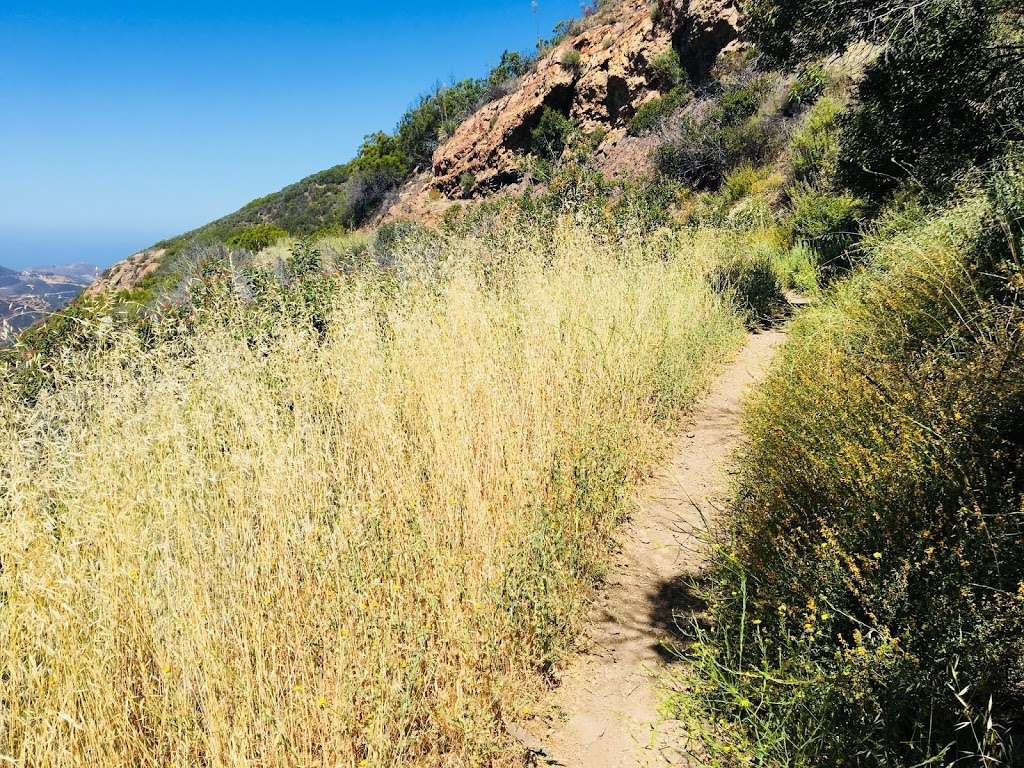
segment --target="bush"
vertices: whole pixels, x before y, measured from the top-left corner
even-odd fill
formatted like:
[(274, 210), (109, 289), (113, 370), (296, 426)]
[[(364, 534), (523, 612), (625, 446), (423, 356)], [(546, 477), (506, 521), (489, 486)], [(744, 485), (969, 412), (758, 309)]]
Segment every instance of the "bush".
[(836, 177), (839, 147), (840, 129), (839, 120), (842, 110), (838, 102), (828, 97), (822, 97), (807, 114), (802, 124), (793, 135), (789, 150), (794, 176), (797, 181), (812, 183), (824, 189), (832, 186)]
[(657, 55), (651, 60), (651, 68), (654, 75), (654, 79), (660, 89), (664, 92), (669, 92), (681, 87), (685, 87), (687, 77), (682, 65), (678, 53), (672, 48), (667, 51)]
[(563, 55), (561, 59), (561, 65), (566, 69), (574, 72), (578, 72), (581, 66), (582, 61), (580, 52), (573, 48), (569, 48)]
[(799, 243), (794, 246), (776, 251), (773, 258), (773, 266), (782, 288), (793, 290), (804, 296), (812, 296), (819, 291), (821, 280), (819, 273), (820, 267), (817, 253), (803, 243)]
[(787, 97), (787, 109), (791, 111), (814, 104), (824, 93), (829, 81), (828, 74), (822, 64), (816, 62), (800, 68), (795, 79), (790, 87)]
[(760, 175), (752, 166), (747, 165), (734, 169), (725, 176), (720, 194), (723, 205), (727, 207), (739, 201), (753, 193), (760, 181)]
[(238, 230), (227, 238), (225, 243), (230, 247), (248, 251), (255, 254), (267, 248), (288, 237), (288, 233), (279, 227), (269, 224), (258, 225)]
[[(846, 282), (828, 302), (796, 320), (787, 351), (746, 417), (750, 443), (742, 459), (736, 510), (715, 560), (708, 597), (709, 616), (690, 654), (699, 674), (675, 700), (700, 736), (705, 756), (730, 766), (749, 756), (755, 765), (1020, 765), (1019, 738), (1024, 700), (1024, 416), (1024, 305), (1012, 253), (1020, 253), (1020, 209), (975, 198), (942, 215), (872, 242), (872, 265)], [(1017, 185), (1009, 199), (1024, 202), (1024, 187)]]
[(530, 136), (530, 150), (544, 161), (552, 162), (558, 160), (564, 152), (574, 127), (573, 122), (564, 114), (545, 106), (537, 126), (532, 129)]
[(680, 126), (680, 137), (657, 148), (653, 157), (654, 164), (660, 174), (666, 177), (680, 181), (696, 189), (715, 189), (720, 184), (726, 167), (726, 158), (719, 131), (708, 130), (706, 125), (697, 121), (690, 115), (685, 115)]
[(627, 131), (628, 135), (636, 137), (647, 135), (661, 127), (665, 121), (688, 102), (690, 98), (689, 92), (682, 88), (675, 88), (665, 95), (657, 97), (640, 106), (628, 125)]
[(510, 84), (529, 72), (534, 65), (532, 59), (517, 52), (504, 51), (500, 61), (489, 74), (487, 79), (488, 85), (488, 96), (490, 100), (506, 95), (509, 91)]
[(763, 97), (763, 83), (755, 78), (726, 86), (718, 98), (718, 108), (722, 125), (726, 127), (737, 126), (755, 115), (761, 104)]
[(720, 260), (713, 274), (712, 283), (715, 290), (731, 297), (746, 316), (749, 326), (754, 327), (767, 325), (782, 315), (786, 302), (772, 261), (770, 252), (766, 249), (748, 250), (736, 247), (728, 256)]
[(796, 185), (791, 189), (790, 194), (793, 207), (792, 226), (794, 238), (807, 244), (818, 253), (821, 266), (828, 274), (851, 267), (850, 249), (857, 242), (863, 208), (863, 202), (849, 194), (833, 195), (807, 185)]
[(1024, 52), (1019, 43), (1024, 23), (1024, 11), (1017, 0), (926, 1), (914, 4), (894, 4), (884, 0), (855, 0), (837, 14), (832, 0), (753, 0), (749, 5), (749, 32), (770, 62), (808, 61), (865, 40), (883, 47), (882, 53), (868, 69), (843, 133), (839, 164), (843, 182), (858, 194), (878, 201), (909, 178), (933, 192), (948, 193), (955, 172), (996, 158), (1010, 140), (1020, 138), (1024, 129)]

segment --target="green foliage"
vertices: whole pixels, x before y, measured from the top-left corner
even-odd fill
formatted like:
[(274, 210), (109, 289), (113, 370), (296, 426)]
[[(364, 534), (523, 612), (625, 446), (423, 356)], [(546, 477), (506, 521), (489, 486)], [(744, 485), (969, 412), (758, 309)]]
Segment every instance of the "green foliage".
[(747, 316), (748, 324), (752, 327), (767, 325), (782, 315), (786, 302), (772, 260), (770, 252), (763, 248), (751, 250), (736, 248), (730, 251), (727, 258), (721, 260), (713, 275), (713, 287), (718, 291), (729, 295)]
[(721, 138), (720, 130), (705, 122), (699, 122), (689, 115), (685, 115), (682, 121), (678, 138), (659, 147), (655, 152), (653, 159), (656, 167), (662, 176), (680, 181), (696, 189), (714, 189), (720, 184), (727, 165), (727, 160)]
[(574, 72), (578, 72), (581, 66), (581, 61), (582, 61), (580, 52), (573, 48), (569, 48), (563, 55), (561, 59), (561, 65), (566, 69)]
[(658, 86), (663, 92), (669, 92), (686, 85), (687, 76), (682, 66), (678, 53), (673, 47), (666, 51), (655, 56), (651, 62), (651, 68)]
[(753, 193), (760, 180), (760, 174), (750, 165), (743, 165), (727, 174), (724, 179), (720, 193), (723, 204), (727, 206), (737, 202)]
[(821, 281), (819, 270), (818, 255), (804, 243), (798, 243), (791, 247), (778, 250), (773, 255), (773, 266), (782, 288), (793, 290), (804, 296), (813, 296), (819, 292)]
[(784, 134), (785, 117), (778, 114), (761, 113), (762, 102), (776, 75), (755, 75), (745, 70), (722, 85), (718, 95), (697, 103), (684, 114), (676, 137), (654, 151), (653, 161), (660, 174), (682, 182), (698, 190), (713, 190), (718, 188), (725, 173), (743, 164), (760, 165), (777, 154)]
[(834, 273), (851, 265), (850, 250), (857, 240), (863, 211), (863, 202), (848, 194), (833, 195), (808, 185), (796, 185), (789, 191), (793, 207), (792, 226), (794, 239), (805, 243), (818, 253), (822, 269)]
[[(413, 167), (429, 165), (434, 152), (442, 141), (453, 133), (460, 123), (476, 111), (488, 95), (491, 87), (490, 80), (465, 79), (449, 86), (438, 86), (432, 93), (421, 98), (417, 105), (406, 112), (399, 124), (397, 134), (398, 147), (405, 163)], [(506, 64), (510, 71), (515, 67), (515, 62), (507, 60)]]
[(505, 50), (503, 53), (499, 64), (495, 66), (489, 74), (487, 78), (491, 96), (503, 95), (502, 91), (510, 81), (513, 81), (526, 74), (533, 68), (534, 64), (533, 60), (519, 53)]
[(821, 63), (815, 62), (801, 68), (791, 86), (787, 98), (787, 107), (792, 110), (812, 105), (824, 94), (829, 81), (827, 73)]
[(738, 82), (726, 86), (718, 98), (718, 107), (721, 124), (726, 127), (733, 127), (741, 124), (755, 115), (759, 108), (763, 99), (763, 93), (764, 83), (756, 78)]
[(563, 153), (567, 145), (571, 134), (574, 129), (574, 125), (570, 118), (549, 107), (545, 107), (536, 127), (532, 129), (530, 136), (530, 150), (541, 159), (550, 162), (558, 160)]
[(951, 178), (960, 170), (990, 160), (1002, 151), (1008, 139), (1020, 138), (1024, 121), (1024, 48), (1019, 44), (1024, 26), (1024, 11), (1016, 0), (926, 0), (916, 3), (894, 3), (889, 0), (855, 0), (838, 11), (832, 0), (750, 0), (748, 29), (768, 59), (781, 62), (805, 61), (840, 50), (861, 39), (885, 48), (866, 73), (842, 135), (839, 166), (843, 183), (862, 196), (878, 200), (909, 179), (928, 190), (943, 193), (951, 190)]
[(872, 264), (842, 285), (826, 303), (797, 319), (785, 355), (747, 415), (750, 443), (742, 458), (736, 509), (726, 537), (718, 547), (707, 596), (709, 615), (689, 653), (696, 675), (686, 679), (675, 703), (700, 739), (703, 756), (720, 765), (1021, 765), (1013, 743), (1024, 701), (1024, 359), (1024, 286), (1018, 266), (1024, 210), (1024, 176), (1014, 171), (998, 179), (990, 200), (972, 198), (939, 217), (907, 219), (869, 239)]
[(225, 242), (228, 246), (248, 251), (255, 254), (287, 237), (288, 233), (279, 227), (271, 224), (261, 224), (238, 230), (227, 238)]
[(836, 178), (839, 148), (840, 132), (839, 119), (842, 113), (842, 109), (838, 102), (828, 97), (822, 97), (808, 112), (801, 125), (792, 137), (789, 150), (794, 176), (797, 181), (813, 183), (824, 188), (830, 187)]
[(685, 88), (677, 87), (662, 96), (657, 97), (647, 102), (640, 107), (632, 118), (627, 129), (628, 135), (636, 137), (651, 133), (663, 125), (665, 121), (688, 102), (692, 96)]

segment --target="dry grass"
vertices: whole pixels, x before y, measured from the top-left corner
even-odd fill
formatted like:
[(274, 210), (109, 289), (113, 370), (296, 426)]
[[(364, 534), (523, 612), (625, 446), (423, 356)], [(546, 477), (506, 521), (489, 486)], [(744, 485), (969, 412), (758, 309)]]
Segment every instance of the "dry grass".
[(563, 652), (602, 560), (612, 527), (628, 509), (631, 486), (662, 448), (671, 419), (690, 404), (743, 333), (734, 310), (710, 290), (700, 242), (600, 244), (579, 229), (563, 228), (552, 243), (529, 239), (513, 258), (472, 241), (440, 261), (441, 278), (408, 277), (397, 297), (384, 299), (373, 278), (357, 278), (337, 297), (325, 341), (303, 328), (284, 328), (274, 343), (245, 344), (231, 322), (211, 326), (192, 342), (168, 342), (144, 353), (125, 340), (88, 367), (88, 373), (29, 407), (0, 394), (0, 618), (0, 761), (22, 766), (465, 766), (515, 761), (500, 725), (536, 696), (540, 672)]

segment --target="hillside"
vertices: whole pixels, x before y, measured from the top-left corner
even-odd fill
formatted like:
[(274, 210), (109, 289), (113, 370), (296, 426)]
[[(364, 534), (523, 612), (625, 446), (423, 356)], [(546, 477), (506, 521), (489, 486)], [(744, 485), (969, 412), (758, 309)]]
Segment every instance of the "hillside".
[[(578, 768), (1024, 766), (1024, 11), (1016, 0), (745, 0), (599, 1), (528, 56), (506, 52), (490, 73), (425, 94), (391, 132), (370, 135), (356, 158), (119, 263), (82, 297), (0, 353), (0, 762), (43, 768), (162, 765), (382, 768), (525, 768), (543, 763)], [(26, 281), (3, 271), (0, 285)]]
[(613, 175), (638, 176), (651, 144), (627, 136), (627, 127), (637, 111), (660, 95), (674, 75), (663, 68), (666, 52), (676, 51), (688, 77), (698, 84), (707, 77), (720, 54), (739, 51), (739, 11), (735, 0), (679, 0), (660, 4), (655, 15), (648, 0), (620, 0), (601, 4), (590, 16), (561, 26), (534, 60), (509, 52), (485, 79), (462, 81), (421, 99), (402, 119), (394, 135), (378, 134), (368, 137), (358, 157), (254, 201), (234, 213), (141, 252), (112, 267), (94, 287), (91, 295), (157, 285), (167, 291), (188, 268), (182, 255), (190, 246), (236, 242), (254, 228), (271, 228), (293, 238), (401, 220), (436, 224), (448, 209), (472, 199), (519, 191), (544, 181), (528, 170), (529, 158), (537, 153), (530, 140), (547, 109), (573, 122), (574, 130), (590, 137), (601, 166)]

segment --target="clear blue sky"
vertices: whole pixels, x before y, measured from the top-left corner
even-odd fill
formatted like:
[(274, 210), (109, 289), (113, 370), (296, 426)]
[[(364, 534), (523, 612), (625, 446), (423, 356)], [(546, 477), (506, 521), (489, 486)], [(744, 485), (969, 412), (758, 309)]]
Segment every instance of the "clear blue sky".
[(103, 266), (167, 236), (193, 228), (302, 177), (350, 158), (367, 132), (392, 129), (405, 109), (435, 82), (485, 73), (505, 49), (532, 50), (538, 28), (546, 37), (556, 22), (579, 13), (579, 0), (540, 0), (536, 21), (529, 0), (429, 0), (293, 2), (177, 0), (98, 2), (1, 0), (0, 19), (0, 266), (16, 267), (87, 260)]

